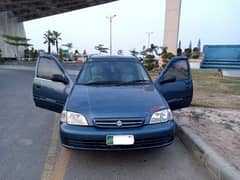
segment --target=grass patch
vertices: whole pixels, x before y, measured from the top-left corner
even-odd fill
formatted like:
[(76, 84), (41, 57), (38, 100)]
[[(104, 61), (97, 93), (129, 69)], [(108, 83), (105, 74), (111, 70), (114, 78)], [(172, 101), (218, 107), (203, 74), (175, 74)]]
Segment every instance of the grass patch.
[[(192, 70), (192, 75), (194, 88), (194, 92), (192, 104), (194, 106), (210, 107), (217, 108), (221, 108), (240, 109), (240, 78), (230, 77), (222, 77), (220, 73), (215, 71), (214, 71)], [(150, 73), (153, 79), (157, 79), (158, 73)]]
[(235, 95), (239, 96), (240, 94), (240, 78), (228, 77), (221, 77), (221, 75), (217, 72), (213, 72), (197, 70), (193, 70), (192, 73), (193, 79), (195, 82), (195, 88), (205, 90), (209, 92), (225, 94), (231, 95)]

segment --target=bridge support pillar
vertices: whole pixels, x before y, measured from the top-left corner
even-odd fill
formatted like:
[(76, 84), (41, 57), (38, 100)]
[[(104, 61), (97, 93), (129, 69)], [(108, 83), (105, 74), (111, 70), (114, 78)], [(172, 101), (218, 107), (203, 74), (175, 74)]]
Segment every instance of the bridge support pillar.
[(168, 47), (168, 51), (173, 53), (176, 54), (177, 50), (178, 39), (179, 31), (180, 20), (181, 8), (181, 0), (166, 0), (165, 17), (165, 22), (164, 37), (164, 41), (163, 45), (167, 47)]
[[(2, 34), (6, 34), (16, 36), (26, 37), (25, 31), (24, 27), (23, 22), (19, 22), (11, 13), (7, 12), (0, 12), (0, 48), (2, 51), (2, 56), (6, 58), (15, 58), (17, 53), (16, 47), (6, 44), (1, 36)], [(24, 53), (24, 48), (19, 47), (19, 54), (22, 58)]]

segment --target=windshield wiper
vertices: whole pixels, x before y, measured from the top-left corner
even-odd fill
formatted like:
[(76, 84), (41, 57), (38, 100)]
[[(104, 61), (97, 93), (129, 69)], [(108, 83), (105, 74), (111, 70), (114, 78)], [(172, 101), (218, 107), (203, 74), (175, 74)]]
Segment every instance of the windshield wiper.
[(148, 84), (152, 81), (148, 80), (132, 80), (134, 81), (129, 81), (121, 82), (117, 85), (126, 85), (139, 84), (146, 84), (147, 83)]
[(80, 85), (115, 85), (123, 82), (119, 81), (96, 81), (94, 82), (84, 83), (80, 83)]

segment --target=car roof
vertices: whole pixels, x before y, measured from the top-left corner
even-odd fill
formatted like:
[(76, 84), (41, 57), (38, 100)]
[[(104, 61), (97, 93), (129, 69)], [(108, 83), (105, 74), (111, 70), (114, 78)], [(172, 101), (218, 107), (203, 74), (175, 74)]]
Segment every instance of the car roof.
[(89, 62), (98, 61), (135, 61), (139, 62), (139, 59), (133, 56), (105, 56), (96, 55), (88, 57), (87, 61)]

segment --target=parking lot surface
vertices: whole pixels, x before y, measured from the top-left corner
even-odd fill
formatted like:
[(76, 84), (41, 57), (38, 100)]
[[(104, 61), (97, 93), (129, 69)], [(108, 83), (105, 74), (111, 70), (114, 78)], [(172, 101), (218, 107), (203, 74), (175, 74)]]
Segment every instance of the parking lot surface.
[(6, 70), (0, 68), (0, 165), (0, 179), (22, 179), (26, 180), (39, 179), (49, 179), (51, 176), (53, 179), (86, 180), (103, 180), (112, 179), (121, 180), (135, 179), (139, 180), (144, 179), (153, 180), (157, 179), (166, 180), (202, 180), (209, 179), (207, 172), (190, 156), (182, 143), (178, 139), (170, 146), (160, 149), (149, 150), (133, 152), (95, 152), (73, 151), (60, 147), (58, 132), (58, 116), (54, 113), (40, 109), (35, 107), (32, 98), (32, 83), (34, 72), (30, 71)]

